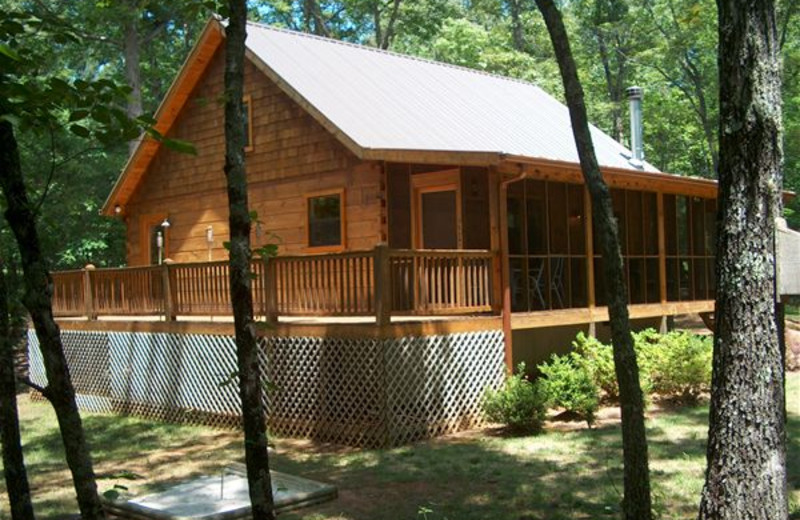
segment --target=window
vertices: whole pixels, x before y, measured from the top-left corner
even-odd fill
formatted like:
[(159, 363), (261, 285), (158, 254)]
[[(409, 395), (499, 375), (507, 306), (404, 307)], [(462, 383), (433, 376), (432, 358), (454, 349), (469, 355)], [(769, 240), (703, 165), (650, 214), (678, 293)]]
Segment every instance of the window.
[(252, 104), (250, 95), (243, 96), (243, 108), (245, 123), (244, 129), (245, 137), (245, 146), (244, 151), (248, 152), (253, 150), (253, 144), (252, 140), (253, 136), (252, 129)]
[(340, 249), (345, 247), (344, 208), (344, 189), (313, 194), (306, 197), (308, 245), (311, 248)]

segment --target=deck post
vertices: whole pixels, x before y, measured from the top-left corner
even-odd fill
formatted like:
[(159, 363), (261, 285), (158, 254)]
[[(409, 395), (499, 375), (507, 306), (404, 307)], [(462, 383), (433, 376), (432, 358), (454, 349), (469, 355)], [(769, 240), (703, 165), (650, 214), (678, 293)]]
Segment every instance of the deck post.
[(270, 324), (276, 324), (278, 320), (277, 289), (276, 262), (270, 258), (263, 258), (264, 268), (263, 294), (265, 299), (266, 321)]
[(376, 323), (380, 326), (389, 324), (391, 320), (391, 275), (389, 261), (389, 252), (388, 245), (384, 243), (379, 243), (374, 250), (375, 304), (374, 308), (376, 320)]
[(95, 270), (95, 266), (92, 264), (88, 264), (84, 267), (83, 274), (83, 286), (85, 310), (86, 317), (90, 320), (94, 320), (98, 317), (94, 310), (92, 285), (91, 284), (91, 271)]
[(172, 296), (171, 284), (169, 268), (170, 268), (171, 261), (169, 262), (165, 262), (161, 265), (162, 287), (163, 292), (162, 296), (164, 304), (164, 311), (165, 321), (174, 321), (176, 317), (174, 310), (174, 304)]

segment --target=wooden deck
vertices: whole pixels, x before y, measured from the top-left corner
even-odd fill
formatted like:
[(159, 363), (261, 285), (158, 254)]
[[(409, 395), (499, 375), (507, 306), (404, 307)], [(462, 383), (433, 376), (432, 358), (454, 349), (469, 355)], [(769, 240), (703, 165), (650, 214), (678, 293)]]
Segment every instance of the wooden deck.
[[(271, 323), (295, 319), (320, 318), (383, 324), (402, 318), (421, 317), (474, 315), (499, 313), (495, 273), (499, 271), (496, 255), (490, 251), (392, 250), (382, 245), (370, 251), (350, 252), (303, 256), (282, 256), (263, 261), (254, 261), (252, 289), (255, 316)], [(208, 262), (113, 269), (88, 269), (54, 273), (53, 313), (59, 318), (112, 319), (135, 317), (142, 321), (202, 320), (207, 321), (231, 319), (228, 262)]]

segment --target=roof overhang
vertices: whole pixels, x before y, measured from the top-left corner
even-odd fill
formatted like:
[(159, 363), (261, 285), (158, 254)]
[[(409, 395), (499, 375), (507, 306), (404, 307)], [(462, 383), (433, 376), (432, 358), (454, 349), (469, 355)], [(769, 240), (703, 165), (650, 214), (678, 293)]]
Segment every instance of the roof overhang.
[[(154, 129), (162, 135), (166, 135), (171, 128), (195, 87), (199, 81), (223, 39), (223, 29), (221, 23), (214, 17), (207, 22), (199, 38), (170, 87), (164, 99), (156, 112)], [(109, 216), (115, 215), (115, 207), (119, 206), (124, 214), (126, 205), (135, 191), (160, 147), (161, 143), (149, 136), (142, 135), (101, 210), (101, 214)]]
[[(247, 58), (291, 99), (297, 103), (359, 159), (393, 162), (407, 162), (427, 164), (447, 164), (467, 166), (492, 166), (502, 173), (515, 176), (525, 173), (533, 177), (581, 183), (583, 178), (578, 164), (488, 151), (411, 150), (364, 148), (338, 127), (250, 49), (246, 49)], [(224, 25), (218, 18), (212, 17), (205, 26), (197, 42), (182, 66), (155, 115), (155, 130), (166, 137), (224, 39)], [(616, 168), (600, 167), (607, 181), (613, 187), (708, 197), (716, 197), (718, 184), (714, 180)], [(161, 145), (157, 140), (145, 135), (139, 141), (102, 208), (101, 213), (113, 217), (117, 206), (122, 214), (126, 214), (126, 206), (140, 184)], [(792, 199), (795, 194), (788, 192), (783, 194), (786, 201)]]

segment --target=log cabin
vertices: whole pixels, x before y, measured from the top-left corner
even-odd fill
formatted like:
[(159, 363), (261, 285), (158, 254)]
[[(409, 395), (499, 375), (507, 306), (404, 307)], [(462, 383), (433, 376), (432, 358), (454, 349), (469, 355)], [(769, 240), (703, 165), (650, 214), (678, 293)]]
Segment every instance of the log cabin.
[[(247, 123), (246, 164), (251, 208), (258, 214), (252, 238), (255, 247), (277, 243), (278, 257), (253, 263), (256, 314), (269, 324), (262, 338), (270, 380), (285, 388), (269, 398), (272, 431), (360, 445), (390, 445), (458, 429), (478, 421), (481, 393), (521, 360), (531, 366), (568, 347), (578, 331), (608, 337), (601, 258), (596, 249), (590, 200), (581, 175), (566, 106), (530, 83), (366, 47), (251, 23), (248, 27), (245, 96)], [(102, 213), (126, 222), (128, 269), (92, 269), (54, 274), (54, 304), (69, 348), (99, 351), (101, 360), (72, 371), (105, 374), (108, 392), (83, 393), (93, 409), (131, 410), (162, 417), (230, 425), (231, 409), (208, 403), (237, 400), (213, 384), (233, 358), (226, 269), (227, 203), (225, 183), (223, 114), (224, 24), (213, 18), (207, 25), (156, 113), (156, 129), (167, 137), (193, 142), (197, 155), (177, 152), (148, 137), (142, 138), (105, 203)], [(593, 126), (594, 146), (605, 178), (612, 189), (635, 326), (667, 327), (671, 315), (713, 311), (716, 182), (663, 173)], [(181, 391), (153, 388), (152, 370), (168, 371), (162, 378)], [(127, 374), (125, 389), (112, 373)]]

